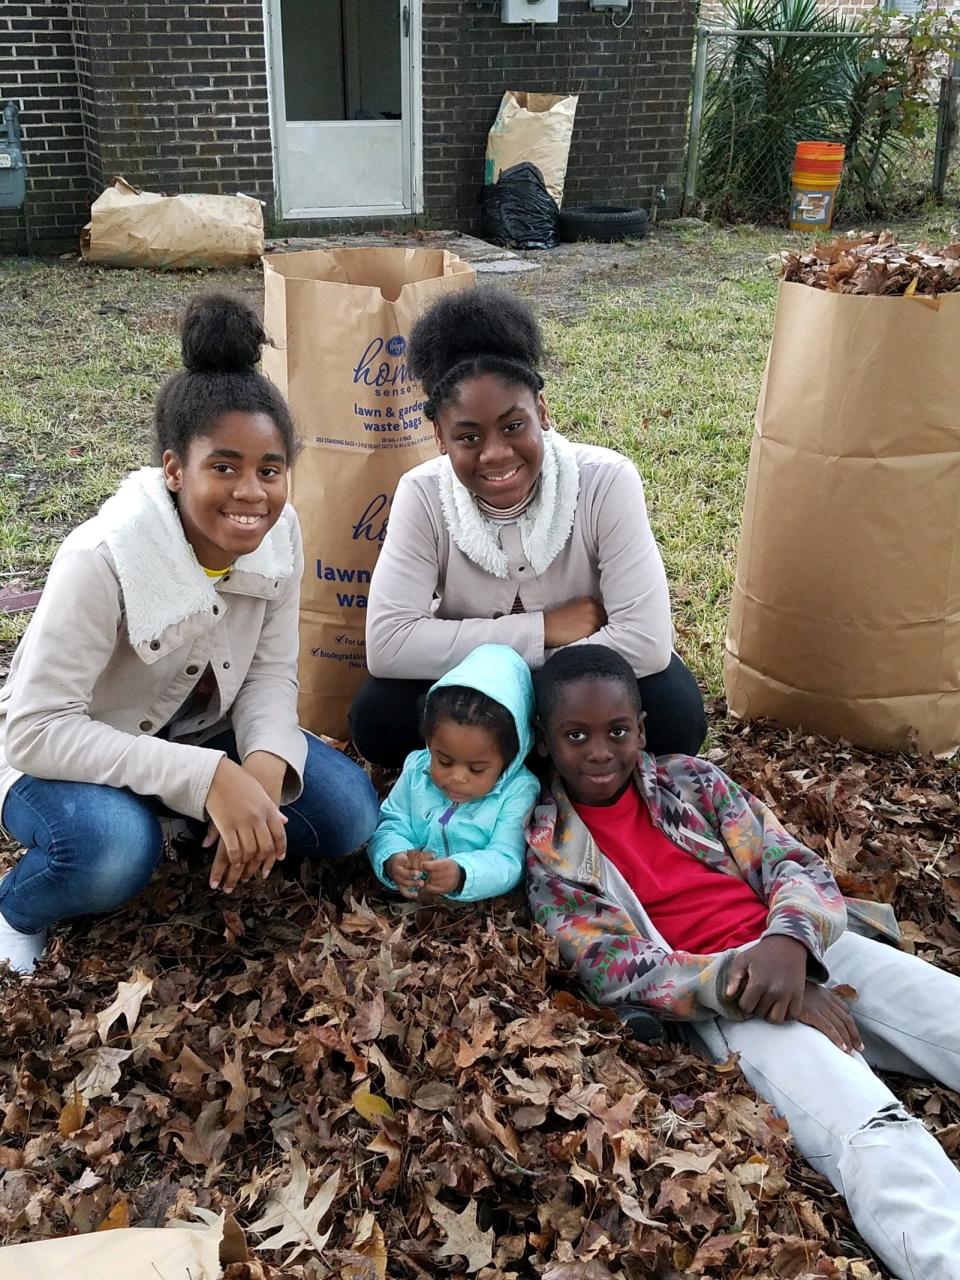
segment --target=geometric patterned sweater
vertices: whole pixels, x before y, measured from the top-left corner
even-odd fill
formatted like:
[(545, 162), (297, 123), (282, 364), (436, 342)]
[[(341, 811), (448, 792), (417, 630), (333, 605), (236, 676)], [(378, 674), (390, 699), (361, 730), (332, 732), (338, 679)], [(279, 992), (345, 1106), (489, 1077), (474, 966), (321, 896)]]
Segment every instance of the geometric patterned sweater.
[[(527, 893), (533, 918), (558, 942), (565, 962), (575, 971), (587, 995), (600, 1005), (643, 1005), (664, 1019), (695, 1021), (720, 1016), (740, 1020), (745, 1015), (725, 995), (726, 971), (737, 949), (706, 955), (671, 950), (656, 930), (633, 890), (610, 860), (604, 857), (573, 807), (556, 773), (531, 816), (527, 831)], [(848, 911), (866, 931), (895, 940), (899, 933), (890, 907), (845, 900), (825, 862), (787, 832), (769, 808), (705, 759), (680, 755), (656, 757), (641, 752), (633, 779), (656, 827), (682, 849), (717, 872), (745, 880), (769, 908), (764, 936), (783, 935), (800, 941), (808, 951), (808, 979), (823, 983), (828, 977), (823, 954), (845, 929)]]

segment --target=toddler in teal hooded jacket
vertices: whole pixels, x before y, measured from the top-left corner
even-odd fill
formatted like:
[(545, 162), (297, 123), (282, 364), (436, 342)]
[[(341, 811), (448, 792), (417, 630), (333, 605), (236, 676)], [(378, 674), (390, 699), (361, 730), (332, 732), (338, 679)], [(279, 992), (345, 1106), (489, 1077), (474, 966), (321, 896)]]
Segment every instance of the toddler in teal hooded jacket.
[(408, 898), (447, 897), (455, 901), (475, 901), (507, 893), (522, 880), (525, 849), (524, 826), (539, 793), (539, 781), (523, 765), (532, 744), (533, 689), (529, 668), (516, 652), (507, 646), (488, 644), (479, 647), (432, 686), (426, 698), (423, 727), (427, 748), (408, 755), (401, 774), (382, 807), (380, 823), (368, 845), (368, 855), (379, 880)]

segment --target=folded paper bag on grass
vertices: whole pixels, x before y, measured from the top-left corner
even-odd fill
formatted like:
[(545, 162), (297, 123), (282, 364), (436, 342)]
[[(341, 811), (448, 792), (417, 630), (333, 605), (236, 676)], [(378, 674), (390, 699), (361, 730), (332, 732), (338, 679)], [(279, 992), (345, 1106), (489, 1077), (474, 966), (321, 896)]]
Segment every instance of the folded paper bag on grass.
[(257, 261), (264, 252), (263, 214), (260, 202), (252, 197), (198, 193), (167, 196), (136, 189), (119, 176), (91, 207), (91, 220), (81, 231), (81, 254), (91, 262), (124, 267), (152, 267), (165, 269), (236, 266)]
[[(726, 641), (725, 684), (730, 712), (741, 718), (770, 717), (779, 723), (870, 748), (950, 753), (960, 746), (960, 296), (883, 296), (887, 274), (880, 254), (866, 264), (874, 297), (787, 281), (781, 285), (768, 362), (759, 400), (749, 468), (738, 563)], [(858, 268), (852, 257), (838, 266), (853, 279)], [(901, 253), (890, 265), (900, 272)]]
[(220, 1280), (223, 1264), (249, 1259), (242, 1233), (233, 1219), (198, 1209), (194, 1211), (202, 1220), (196, 1223), (176, 1222), (165, 1228), (125, 1228), (33, 1242), (0, 1248), (0, 1277), (4, 1280), (102, 1280), (158, 1280)]

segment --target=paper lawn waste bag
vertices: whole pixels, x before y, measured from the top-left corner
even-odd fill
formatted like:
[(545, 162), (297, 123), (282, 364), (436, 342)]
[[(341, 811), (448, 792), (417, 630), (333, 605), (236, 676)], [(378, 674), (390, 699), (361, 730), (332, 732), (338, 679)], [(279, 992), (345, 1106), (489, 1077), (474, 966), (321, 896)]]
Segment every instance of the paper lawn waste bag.
[(738, 717), (769, 716), (781, 723), (878, 749), (906, 749), (916, 733), (920, 749), (947, 754), (960, 742), (960, 293), (931, 298), (841, 295), (793, 283), (782, 283), (753, 437), (737, 572), (726, 643), (725, 684), (729, 708)]
[(165, 269), (234, 266), (257, 261), (265, 250), (262, 206), (258, 200), (244, 195), (184, 194), (169, 196), (138, 190), (120, 177), (91, 206), (91, 220), (81, 231), (81, 254), (86, 260), (119, 267), (152, 267)]
[(346, 717), (350, 702), (365, 673), (365, 622), (369, 581), (385, 534), (391, 501), (401, 475), (437, 452), (431, 425), (423, 414), (423, 390), (409, 375), (405, 350), (412, 325), (422, 311), (442, 293), (475, 285), (475, 271), (450, 252), (391, 248), (358, 248), (271, 255), (264, 259), (266, 330), (277, 347), (264, 349), (263, 368), (286, 395), (305, 445), (293, 473), (292, 498), (302, 525), (306, 564), (301, 595), (300, 713), (303, 726), (338, 739), (348, 737)]
[(524, 162), (533, 163), (541, 172), (547, 189), (557, 204), (561, 206), (578, 96), (508, 91), (504, 93), (497, 115), (488, 135), (485, 165), (485, 184), (495, 184), (502, 171)]

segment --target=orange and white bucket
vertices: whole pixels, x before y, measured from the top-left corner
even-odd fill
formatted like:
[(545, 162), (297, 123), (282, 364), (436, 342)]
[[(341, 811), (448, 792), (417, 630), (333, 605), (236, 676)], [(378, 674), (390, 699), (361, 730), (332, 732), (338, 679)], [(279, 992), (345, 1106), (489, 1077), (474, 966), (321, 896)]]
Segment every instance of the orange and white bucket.
[(794, 163), (789, 224), (791, 230), (820, 230), (829, 228), (832, 221), (836, 193), (841, 181), (845, 151), (844, 144), (826, 142), (807, 141), (797, 143)]

